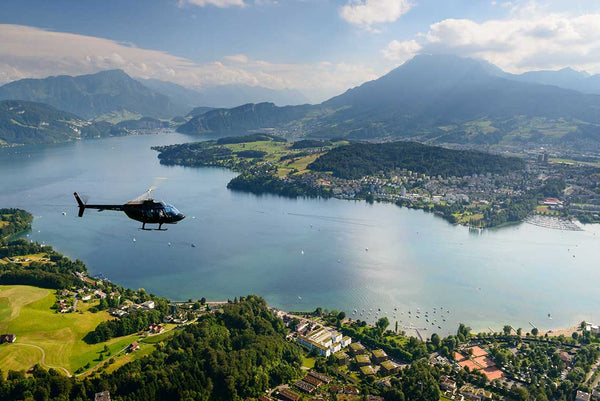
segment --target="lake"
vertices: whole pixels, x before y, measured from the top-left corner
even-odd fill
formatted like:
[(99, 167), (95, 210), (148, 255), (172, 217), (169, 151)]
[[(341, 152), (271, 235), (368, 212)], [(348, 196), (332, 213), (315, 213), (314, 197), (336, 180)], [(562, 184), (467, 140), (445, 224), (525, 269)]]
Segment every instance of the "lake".
[[(583, 320), (600, 321), (599, 263), (600, 226), (587, 226), (580, 232), (552, 230), (526, 224), (479, 232), (450, 224), (434, 215), (390, 205), (328, 199), (289, 199), (276, 196), (260, 196), (230, 191), (225, 186), (235, 173), (225, 169), (172, 167), (162, 166), (151, 146), (195, 141), (193, 137), (173, 133), (81, 141), (64, 144), (0, 149), (0, 207), (22, 207), (36, 216), (28, 238), (53, 245), (59, 252), (84, 261), (92, 275), (103, 274), (115, 283), (135, 289), (140, 288), (177, 300), (197, 299), (224, 300), (247, 294), (261, 294), (269, 304), (287, 310), (312, 310), (317, 306), (345, 311), (348, 316), (373, 322), (377, 316), (387, 316), (393, 324), (397, 319), (400, 327), (413, 325), (443, 334), (454, 332), (461, 321), (478, 330), (500, 330), (505, 323), (531, 330), (530, 322), (542, 329), (570, 326)], [(123, 203), (140, 195), (155, 182), (156, 177), (166, 178), (152, 196), (173, 204), (188, 217), (164, 232), (139, 230), (141, 224), (118, 212), (88, 210), (78, 219), (74, 191), (88, 196), (90, 203)], [(417, 308), (431, 315), (429, 324), (415, 317)]]

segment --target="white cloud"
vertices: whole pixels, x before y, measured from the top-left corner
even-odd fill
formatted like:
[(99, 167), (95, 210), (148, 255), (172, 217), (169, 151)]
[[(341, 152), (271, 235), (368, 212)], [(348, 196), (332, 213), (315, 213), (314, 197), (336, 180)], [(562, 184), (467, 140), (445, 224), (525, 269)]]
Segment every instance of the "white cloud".
[(233, 7), (231, 6), (245, 7), (246, 5), (243, 0), (178, 0), (178, 4), (180, 7), (188, 4), (190, 5), (194, 5), (202, 7), (210, 5), (222, 8)]
[(393, 22), (409, 11), (413, 4), (406, 0), (348, 0), (348, 3), (340, 8), (340, 16), (346, 21), (352, 24), (368, 30), (377, 31), (373, 26), (380, 23)]
[(382, 51), (383, 55), (388, 59), (403, 62), (415, 56), (423, 47), (415, 40), (411, 40), (403, 41), (392, 40)]
[(224, 59), (237, 63), (241, 63), (243, 64), (248, 63), (249, 59), (247, 55), (241, 54), (237, 54), (235, 55), (225, 56)]
[(576, 15), (542, 12), (534, 7), (521, 7), (517, 13), (506, 19), (500, 19), (478, 22), (467, 19), (447, 19), (430, 25), (428, 33), (417, 35), (416, 39), (421, 47), (420, 51), (409, 41), (402, 42), (392, 41), (382, 51), (385, 57), (392, 60), (403, 59), (402, 55), (412, 48), (421, 53), (450, 53), (484, 59), (510, 72), (520, 72), (537, 69), (557, 69), (569, 66), (593, 72), (600, 72), (600, 14), (586, 14)]
[(291, 88), (300, 90), (314, 101), (320, 101), (366, 81), (376, 78), (374, 71), (362, 65), (322, 62), (299, 64), (285, 64), (253, 59), (243, 54), (227, 56), (220, 60), (201, 64), (160, 51), (143, 49), (106, 39), (61, 32), (54, 32), (26, 26), (0, 24), (0, 83), (26, 78), (41, 78), (53, 75), (79, 75), (109, 69), (121, 69), (135, 78), (153, 78), (172, 82), (191, 87), (201, 87), (225, 84), (244, 84), (275, 89)]

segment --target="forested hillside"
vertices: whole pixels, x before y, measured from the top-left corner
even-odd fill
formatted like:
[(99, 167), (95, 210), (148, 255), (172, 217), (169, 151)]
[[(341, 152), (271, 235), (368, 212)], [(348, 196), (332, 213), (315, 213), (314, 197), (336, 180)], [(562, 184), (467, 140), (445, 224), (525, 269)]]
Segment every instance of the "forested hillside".
[(356, 143), (335, 148), (320, 157), (307, 167), (315, 171), (331, 171), (335, 177), (350, 179), (356, 179), (369, 175), (388, 172), (399, 169), (405, 169), (428, 175), (459, 176), (487, 173), (502, 174), (524, 168), (524, 161), (513, 157), (509, 158), (482, 152), (454, 150), (411, 142), (393, 142), (380, 144)]

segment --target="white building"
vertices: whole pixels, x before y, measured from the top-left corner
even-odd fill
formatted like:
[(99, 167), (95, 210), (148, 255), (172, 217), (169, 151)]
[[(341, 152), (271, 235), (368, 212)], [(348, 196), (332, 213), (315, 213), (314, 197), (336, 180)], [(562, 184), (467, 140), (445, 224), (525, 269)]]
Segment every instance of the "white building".
[(140, 305), (146, 309), (153, 309), (155, 308), (155, 304), (154, 301), (148, 301), (144, 302)]
[(333, 329), (325, 327), (322, 327), (304, 336), (299, 336), (297, 340), (300, 344), (305, 346), (312, 350), (317, 348), (319, 355), (327, 357), (334, 353), (339, 351), (351, 343), (351, 337), (343, 337), (342, 334)]

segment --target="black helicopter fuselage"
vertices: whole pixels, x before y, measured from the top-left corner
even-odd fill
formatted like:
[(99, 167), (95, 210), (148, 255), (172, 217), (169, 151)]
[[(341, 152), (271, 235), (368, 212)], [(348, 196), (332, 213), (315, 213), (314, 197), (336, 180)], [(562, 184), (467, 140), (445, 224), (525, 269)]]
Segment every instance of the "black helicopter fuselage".
[(122, 211), (130, 218), (143, 223), (142, 229), (145, 229), (145, 224), (159, 224), (159, 230), (163, 224), (174, 224), (186, 217), (173, 206), (164, 202), (148, 199), (137, 201), (133, 201), (120, 205), (96, 205), (83, 203), (77, 193), (73, 193), (79, 206), (79, 217), (82, 217), (85, 209), (96, 209), (100, 211), (107, 210)]

